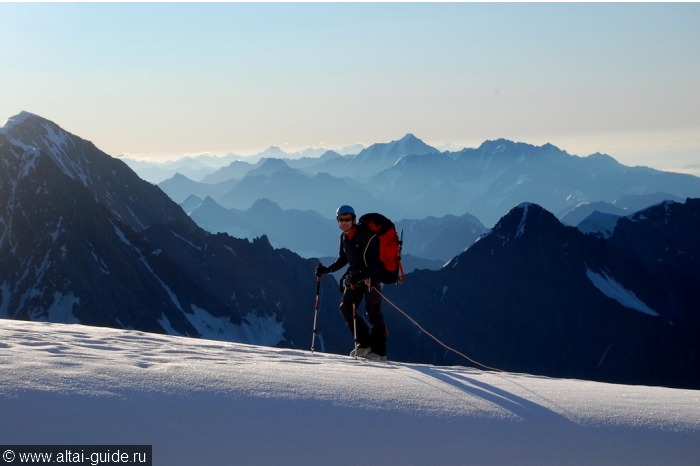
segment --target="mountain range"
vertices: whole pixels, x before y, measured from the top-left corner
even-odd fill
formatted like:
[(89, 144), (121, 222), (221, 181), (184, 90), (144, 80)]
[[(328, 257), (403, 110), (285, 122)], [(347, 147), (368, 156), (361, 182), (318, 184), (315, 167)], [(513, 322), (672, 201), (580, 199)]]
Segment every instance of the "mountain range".
[[(226, 233), (236, 237), (252, 239), (265, 234), (274, 247), (291, 249), (303, 257), (316, 258), (333, 256), (338, 253), (339, 243), (339, 232), (336, 221), (327, 218), (312, 210), (283, 209), (275, 203), (265, 198), (259, 199), (248, 210), (226, 209), (208, 195), (204, 200), (192, 195), (181, 205), (190, 216), (199, 226), (212, 233)], [(404, 262), (418, 263), (421, 259), (434, 262), (430, 268), (439, 268), (450, 259), (461, 252), (487, 230), (475, 217), (467, 214), (458, 217), (450, 215), (439, 218), (430, 217), (420, 220), (407, 219), (396, 222), (397, 231), (405, 235), (403, 245)], [(413, 270), (414, 266), (409, 266), (407, 270)]]
[[(333, 229), (335, 207), (349, 202), (360, 212), (379, 211), (391, 217), (403, 228), (402, 222), (422, 222), (423, 227), (406, 230), (404, 250), (416, 267), (436, 268), (463, 250), (513, 206), (523, 202), (535, 202), (557, 215), (566, 224), (577, 226), (595, 212), (593, 218), (581, 226), (587, 232), (609, 232), (617, 218), (666, 200), (681, 201), (687, 197), (700, 197), (700, 178), (641, 167), (625, 167), (608, 156), (597, 154), (587, 157), (572, 156), (550, 144), (540, 147), (505, 140), (487, 141), (478, 148), (443, 154), (410, 133), (399, 140), (371, 145), (354, 156), (328, 152), (318, 158), (287, 159), (263, 158), (255, 163), (236, 161), (198, 182), (179, 174), (158, 184), (170, 197), (182, 205), (199, 225), (211, 232), (225, 232), (248, 239), (265, 232), (274, 246), (291, 248), (305, 257), (328, 257), (336, 253), (336, 244), (328, 239), (328, 231)], [(255, 204), (263, 199), (282, 209), (275, 216), (255, 215)], [(313, 212), (330, 221), (316, 234), (308, 235), (322, 220)], [(461, 230), (454, 228), (454, 217), (470, 219)], [(243, 216), (256, 216), (256, 221), (242, 220)], [(292, 221), (286, 229), (281, 217)], [(440, 246), (434, 250), (426, 244), (431, 243)]]
[(515, 205), (524, 202), (535, 202), (560, 217), (580, 205), (598, 202), (612, 203), (627, 196), (647, 196), (664, 193), (678, 199), (700, 197), (700, 178), (691, 175), (658, 171), (650, 168), (624, 166), (609, 156), (597, 153), (586, 157), (573, 156), (552, 145), (536, 146), (504, 140), (486, 141), (478, 148), (452, 152), (440, 152), (409, 134), (397, 141), (373, 144), (356, 155), (330, 155), (303, 162), (280, 159), (266, 159), (254, 164), (238, 161), (210, 176), (211, 183), (197, 182), (178, 175), (158, 185), (177, 202), (182, 202), (190, 195), (209, 196), (224, 207), (246, 210), (263, 196), (285, 209), (313, 210), (331, 219), (338, 205), (351, 204), (360, 212), (381, 211), (395, 220), (470, 214), (488, 227), (492, 226)]
[[(390, 359), (437, 364), (475, 364), (427, 337), (427, 333), (480, 363), (506, 370), (608, 381), (700, 388), (700, 356), (698, 346), (700, 296), (699, 231), (700, 200), (690, 197), (682, 202), (666, 201), (617, 219), (608, 235), (594, 235), (561, 223), (554, 213), (536, 202), (515, 204), (489, 230), (463, 212), (453, 219), (441, 213), (423, 222), (394, 217), (413, 238), (425, 238), (414, 245), (416, 253), (443, 256), (456, 253), (437, 246), (463, 236), (464, 244), (441, 270), (417, 270), (407, 276), (406, 285), (385, 287)], [(272, 247), (266, 235), (250, 239), (205, 231), (158, 187), (139, 178), (127, 165), (38, 115), (23, 113), (12, 118), (0, 131), (0, 248), (0, 317), (77, 323), (305, 349), (310, 341), (314, 298), (313, 259), (304, 259), (289, 249)], [(474, 189), (495, 166), (499, 174), (484, 192), (505, 193), (519, 166), (529, 166), (537, 184), (524, 179), (509, 191), (562, 194), (565, 181), (587, 185), (590, 193), (644, 192), (636, 183), (649, 182), (649, 190), (673, 193), (695, 189), (698, 179), (644, 169), (627, 169), (604, 156), (575, 159), (550, 146), (539, 148), (500, 141), (460, 155), (433, 152), (406, 156), (367, 180), (391, 179), (396, 187), (411, 178), (421, 182), (397, 210), (420, 204), (429, 191)], [(256, 207), (239, 219), (241, 228), (254, 228), (248, 219), (272, 216), (272, 220), (293, 222), (285, 213), (294, 202), (278, 203), (280, 185), (292, 189), (305, 179), (308, 192), (288, 193), (282, 200), (300, 202), (321, 185), (330, 190), (329, 178), (362, 191), (363, 182), (324, 173), (310, 174), (271, 158), (246, 174), (234, 187)], [(320, 351), (346, 353), (352, 342), (337, 312), (339, 292), (333, 277), (323, 277), (320, 294), (319, 339)], [(337, 240), (339, 232), (308, 208), (291, 214), (319, 221), (307, 234)], [(599, 173), (583, 182), (565, 165), (596, 166)], [(460, 184), (452, 170), (460, 164), (484, 167)], [(441, 233), (429, 227), (438, 218), (456, 226)], [(424, 326), (419, 330), (395, 310), (401, 309)], [(562, 177), (550, 190), (543, 184), (558, 172)], [(448, 189), (444, 178), (431, 181), (431, 175), (454, 177)], [(681, 188), (667, 189), (666, 178), (680, 182)], [(334, 211), (337, 201), (327, 197), (327, 211)], [(218, 208), (216, 204), (205, 197), (201, 205)], [(391, 154), (376, 164), (392, 164)], [(489, 206), (503, 205), (507, 200), (495, 200)], [(263, 202), (252, 193), (267, 193)], [(545, 174), (546, 159), (553, 174)], [(220, 211), (221, 218), (237, 212)], [(623, 182), (612, 176), (618, 170)], [(604, 187), (595, 178), (612, 184)]]
[(221, 173), (215, 174), (220, 169), (241, 161), (249, 165), (265, 158), (282, 158), (296, 161), (296, 165), (303, 166), (307, 163), (315, 164), (320, 156), (336, 156), (357, 154), (367, 146), (358, 143), (335, 150), (319, 148), (311, 148), (295, 152), (287, 152), (277, 146), (271, 146), (255, 155), (245, 156), (230, 153), (220, 156), (207, 153), (195, 155), (189, 155), (171, 160), (156, 162), (150, 160), (123, 154), (117, 157), (139, 174), (141, 178), (152, 183), (159, 183), (179, 173), (191, 179), (211, 183), (225, 174), (226, 170)]

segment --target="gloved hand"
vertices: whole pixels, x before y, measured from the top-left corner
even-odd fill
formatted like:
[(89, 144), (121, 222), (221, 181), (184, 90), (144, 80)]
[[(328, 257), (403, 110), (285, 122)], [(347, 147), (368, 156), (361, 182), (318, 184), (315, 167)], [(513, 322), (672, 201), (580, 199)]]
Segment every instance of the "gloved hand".
[(329, 268), (324, 266), (320, 263), (318, 263), (315, 270), (315, 275), (318, 277), (322, 276), (322, 275), (330, 272)]
[(343, 280), (341, 289), (355, 289), (355, 285), (352, 281), (351, 276), (346, 276)]
[(344, 280), (344, 284), (345, 288), (356, 289), (368, 285), (368, 281), (366, 277), (362, 274), (358, 273), (350, 273), (345, 276)]

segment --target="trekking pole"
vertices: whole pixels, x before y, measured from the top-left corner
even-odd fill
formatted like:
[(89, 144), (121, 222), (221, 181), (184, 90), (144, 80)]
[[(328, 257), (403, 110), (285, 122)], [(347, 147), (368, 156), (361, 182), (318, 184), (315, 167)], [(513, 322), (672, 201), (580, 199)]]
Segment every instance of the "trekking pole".
[(357, 360), (357, 351), (359, 347), (359, 344), (357, 336), (357, 307), (353, 299), (353, 332), (354, 336), (355, 348), (353, 352), (355, 360), (356, 358)]
[(311, 350), (312, 354), (315, 350), (315, 342), (317, 330), (317, 318), (320, 302), (320, 291), (321, 277), (317, 275), (316, 280), (317, 280), (315, 302), (315, 306), (313, 324)]

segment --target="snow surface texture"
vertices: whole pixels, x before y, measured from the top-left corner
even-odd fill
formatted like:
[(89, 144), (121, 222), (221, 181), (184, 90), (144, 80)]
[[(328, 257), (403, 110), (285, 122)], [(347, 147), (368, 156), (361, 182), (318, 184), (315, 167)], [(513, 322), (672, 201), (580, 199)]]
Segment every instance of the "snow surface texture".
[(374, 363), (341, 356), (84, 326), (5, 320), (0, 319), (0, 444), (152, 444), (155, 465), (237, 465), (479, 464), (573, 464), (696, 465), (700, 456), (700, 391), (631, 386), (480, 371), (463, 367), (436, 367), (416, 364)]

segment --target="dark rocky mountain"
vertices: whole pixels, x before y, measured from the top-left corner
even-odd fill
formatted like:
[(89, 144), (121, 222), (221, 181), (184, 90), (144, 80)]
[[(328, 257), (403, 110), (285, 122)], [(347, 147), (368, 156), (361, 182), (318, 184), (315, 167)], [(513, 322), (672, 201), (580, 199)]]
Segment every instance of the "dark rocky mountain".
[[(272, 248), (265, 236), (251, 241), (203, 231), (161, 189), (140, 179), (126, 164), (101, 152), (93, 144), (67, 132), (50, 121), (25, 112), (11, 119), (0, 132), (0, 263), (0, 317), (88, 324), (261, 344), (305, 348), (310, 344), (315, 286), (313, 282), (314, 260), (305, 260), (288, 250)], [(338, 320), (330, 320), (323, 330), (325, 350), (344, 352), (347, 346), (347, 331)], [(323, 290), (335, 290), (336, 285), (325, 281)]]
[(697, 331), (687, 337), (698, 344), (700, 325), (700, 261), (700, 199), (689, 199), (682, 203), (668, 201), (619, 219), (614, 231), (607, 242), (622, 256), (623, 260), (610, 265), (609, 270), (623, 284), (635, 284), (634, 290), (637, 297), (653, 309), (657, 309), (662, 316), (674, 325), (682, 328), (690, 323)]
[[(438, 272), (418, 271), (410, 275), (405, 285), (384, 288), (387, 296), (446, 344), (483, 364), (504, 370), (521, 371), (559, 377), (568, 377), (641, 384), (654, 384), (700, 388), (700, 235), (700, 199), (689, 199), (682, 204), (670, 202), (648, 208), (629, 218), (621, 218), (613, 234), (607, 239), (583, 234), (578, 229), (562, 225), (553, 214), (535, 204), (523, 204), (511, 210), (490, 232)], [(391, 358), (440, 364), (471, 364), (426, 337), (395, 311), (387, 309), (391, 338)]]
[(591, 234), (602, 237), (609, 237), (614, 231), (618, 220), (623, 216), (618, 214), (599, 212), (601, 211), (594, 211), (587, 217), (578, 223), (577, 227), (582, 233)]
[[(180, 219), (182, 215), (181, 209), (169, 200), (160, 189), (139, 179), (125, 164), (102, 153), (91, 143), (75, 137), (64, 131), (53, 123), (29, 113), (23, 112), (9, 120), (1, 132), (3, 153), (3, 207), (13, 220), (15, 213), (24, 218), (27, 212), (39, 209), (46, 210), (35, 200), (30, 198), (30, 194), (48, 196), (45, 200), (50, 200), (48, 185), (55, 182), (44, 170), (54, 172), (56, 177), (67, 180), (67, 184), (74, 184), (89, 191), (92, 199), (111, 211), (115, 219), (138, 231), (154, 225), (172, 222)], [(24, 183), (34, 183), (35, 192), (23, 191)], [(20, 202), (19, 208), (15, 209), (15, 202)], [(20, 204), (29, 201), (30, 205)]]

